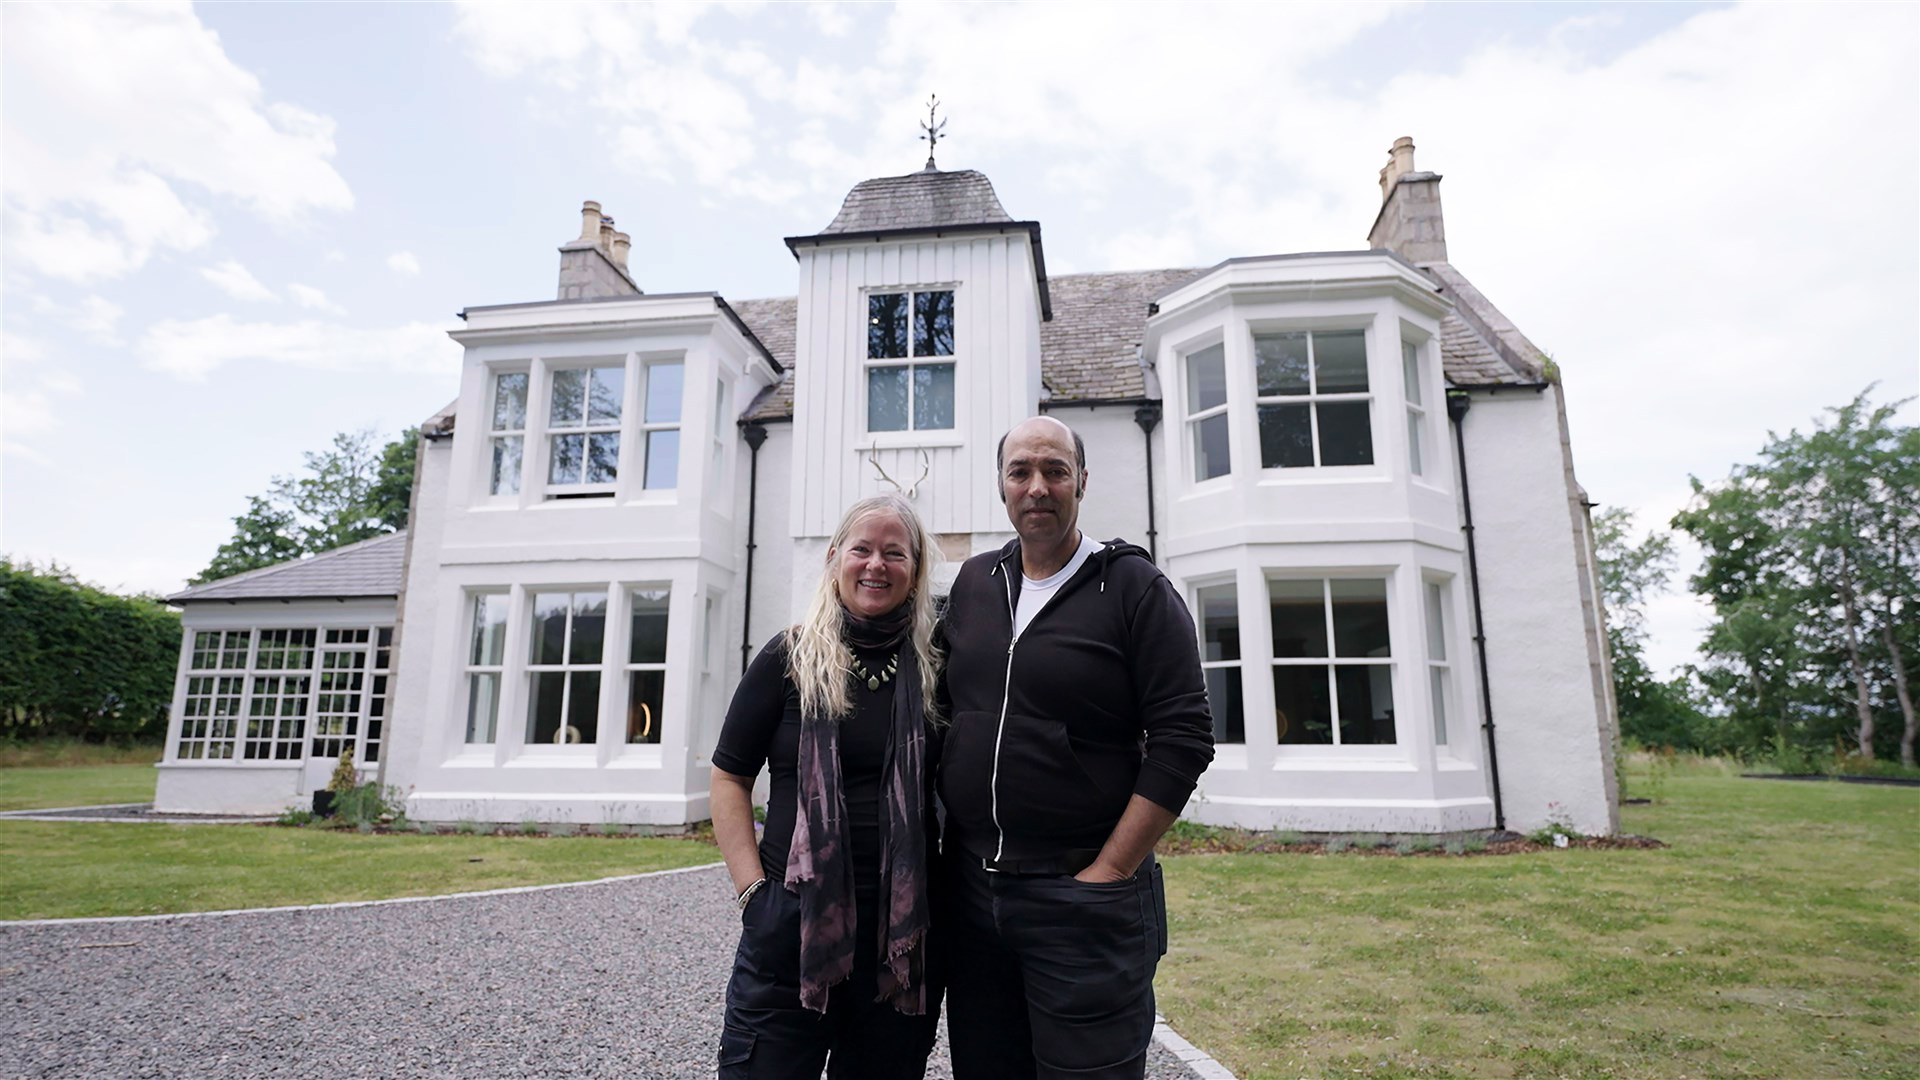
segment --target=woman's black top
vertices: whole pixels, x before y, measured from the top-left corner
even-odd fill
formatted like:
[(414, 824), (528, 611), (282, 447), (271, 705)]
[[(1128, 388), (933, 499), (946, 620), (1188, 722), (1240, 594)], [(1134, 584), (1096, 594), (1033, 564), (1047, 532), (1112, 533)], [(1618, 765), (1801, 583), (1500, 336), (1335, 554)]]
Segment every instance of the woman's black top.
[[(711, 760), (717, 768), (737, 776), (756, 777), (764, 764), (771, 774), (765, 828), (759, 849), (763, 870), (770, 881), (783, 881), (797, 812), (797, 760), (801, 713), (797, 688), (787, 674), (787, 645), (784, 631), (769, 642), (748, 668), (733, 696)], [(840, 766), (856, 895), (866, 898), (876, 893), (880, 854), (879, 823), (881, 784), (897, 680), (915, 671), (910, 656), (902, 656), (899, 674), (870, 691), (863, 680), (852, 687), (853, 713), (839, 721)], [(883, 672), (894, 654), (891, 650), (874, 653), (854, 652), (870, 672)]]

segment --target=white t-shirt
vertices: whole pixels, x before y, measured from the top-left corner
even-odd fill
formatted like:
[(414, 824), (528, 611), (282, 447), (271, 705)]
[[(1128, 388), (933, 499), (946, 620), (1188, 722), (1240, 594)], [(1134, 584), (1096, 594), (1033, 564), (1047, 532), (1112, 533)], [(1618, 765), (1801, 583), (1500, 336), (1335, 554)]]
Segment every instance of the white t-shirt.
[(1102, 545), (1088, 537), (1083, 531), (1079, 547), (1066, 564), (1057, 572), (1042, 580), (1036, 580), (1022, 576), (1022, 594), (1016, 609), (1014, 632), (1016, 639), (1050, 601), (1065, 582), (1069, 580)]

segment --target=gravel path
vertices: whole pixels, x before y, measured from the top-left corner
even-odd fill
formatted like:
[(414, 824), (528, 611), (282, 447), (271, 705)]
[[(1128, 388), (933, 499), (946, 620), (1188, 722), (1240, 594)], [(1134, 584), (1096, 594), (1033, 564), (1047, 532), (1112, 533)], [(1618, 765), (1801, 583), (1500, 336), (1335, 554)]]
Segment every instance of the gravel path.
[[(415, 903), (114, 923), (0, 927), (0, 1077), (643, 1077), (710, 1077), (738, 923), (718, 867), (597, 885)], [(1197, 1075), (1156, 1042), (1147, 1075), (1158, 1080)], [(935, 1052), (929, 1077), (949, 1077), (944, 1040)]]

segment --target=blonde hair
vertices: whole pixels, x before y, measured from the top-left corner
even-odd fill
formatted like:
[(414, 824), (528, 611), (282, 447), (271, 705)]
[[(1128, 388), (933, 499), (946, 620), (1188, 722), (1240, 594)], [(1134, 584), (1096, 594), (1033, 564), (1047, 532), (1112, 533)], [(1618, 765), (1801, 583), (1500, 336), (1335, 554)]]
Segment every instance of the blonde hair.
[(844, 640), (846, 612), (839, 594), (835, 561), (852, 530), (866, 518), (879, 514), (893, 515), (906, 529), (911, 547), (910, 591), (906, 604), (912, 609), (907, 634), (917, 665), (927, 717), (937, 720), (934, 692), (939, 660), (933, 638), (935, 615), (931, 584), (932, 550), (926, 530), (910, 502), (899, 494), (884, 494), (858, 501), (848, 508), (831, 541), (818, 586), (802, 621), (788, 630), (788, 672), (798, 690), (803, 715), (837, 720), (852, 712), (850, 681), (853, 657)]

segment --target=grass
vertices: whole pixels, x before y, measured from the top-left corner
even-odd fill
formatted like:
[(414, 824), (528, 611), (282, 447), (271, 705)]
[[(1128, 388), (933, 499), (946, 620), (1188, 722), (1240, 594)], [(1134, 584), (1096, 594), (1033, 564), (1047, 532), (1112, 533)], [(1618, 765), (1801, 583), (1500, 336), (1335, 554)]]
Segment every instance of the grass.
[(152, 914), (393, 898), (574, 881), (716, 862), (715, 848), (685, 840), (650, 838), (582, 838), (562, 840), (470, 835), (383, 835), (344, 831), (243, 826), (77, 823), (0, 821), (0, 919)]
[(0, 739), (0, 770), (28, 767), (109, 765), (126, 764), (152, 765), (162, 758), (162, 747), (157, 744), (133, 744), (129, 745), (93, 744), (73, 739), (53, 739), (26, 741)]
[(57, 765), (42, 765), (35, 767), (0, 767), (0, 811), (127, 803), (151, 802), (155, 793), (156, 771), (151, 764), (157, 757), (144, 763)]
[(1442, 1077), (1647, 1076), (1920, 1077), (1920, 1033), (1913, 1020), (1920, 983), (1920, 790), (1744, 779), (1726, 775), (1738, 768), (1691, 762), (1670, 771), (1654, 804), (1626, 808), (1624, 829), (1668, 841), (1663, 850), (1565, 850), (1491, 858), (1355, 858), (1350, 855), (1189, 855), (1166, 860), (1173, 949), (1158, 970), (1158, 1004), (1176, 1028), (1245, 1079), (1301, 1076)]

